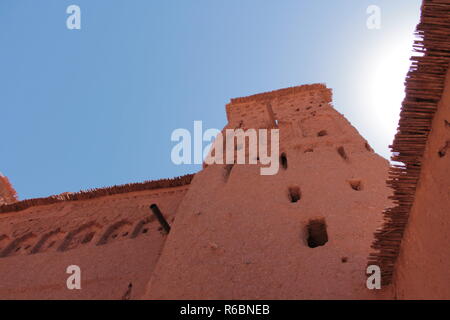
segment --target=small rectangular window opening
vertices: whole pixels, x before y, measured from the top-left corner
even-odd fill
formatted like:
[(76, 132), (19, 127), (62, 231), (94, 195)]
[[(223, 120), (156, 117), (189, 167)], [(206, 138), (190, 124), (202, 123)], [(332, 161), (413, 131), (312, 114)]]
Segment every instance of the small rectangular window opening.
[(280, 162), (283, 169), (287, 169), (287, 158), (285, 153), (283, 152), (280, 157)]
[(301, 197), (301, 192), (299, 187), (290, 187), (289, 190), (289, 198), (292, 203), (295, 203), (299, 201)]
[(307, 234), (308, 236), (307, 241), (308, 247), (312, 248), (316, 248), (316, 247), (325, 245), (328, 241), (328, 238), (326, 225), (324, 220), (323, 219), (320, 219), (316, 220), (310, 220), (307, 226)]

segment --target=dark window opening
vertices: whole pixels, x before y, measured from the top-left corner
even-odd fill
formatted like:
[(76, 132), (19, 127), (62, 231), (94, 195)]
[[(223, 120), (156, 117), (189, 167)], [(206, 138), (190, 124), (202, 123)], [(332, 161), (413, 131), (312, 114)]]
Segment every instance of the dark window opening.
[(337, 151), (338, 153), (341, 157), (342, 158), (345, 160), (348, 160), (348, 157), (344, 148), (344, 146), (343, 148), (342, 146), (338, 148)]
[(233, 168), (234, 164), (227, 164), (226, 166), (225, 164), (224, 171), (224, 176), (225, 180), (227, 180), (229, 176), (230, 175)]
[(289, 198), (292, 203), (295, 203), (299, 201), (301, 197), (300, 187), (290, 187), (289, 190)]
[(445, 125), (446, 127), (450, 127), (450, 122), (446, 120), (444, 120)]
[(326, 136), (328, 134), (326, 130), (322, 130), (318, 132), (317, 135), (319, 137)]
[(360, 180), (350, 180), (348, 181), (352, 189), (356, 191), (361, 191), (362, 189), (362, 184)]
[(312, 220), (308, 223), (307, 228), (307, 232), (308, 236), (307, 241), (308, 247), (313, 248), (317, 248), (315, 247), (326, 245), (324, 244), (328, 242), (328, 238), (325, 221), (321, 219), (319, 220)]
[(341, 260), (342, 263), (347, 263), (348, 262), (348, 258), (346, 257), (342, 257)]
[(280, 157), (280, 162), (282, 166), (283, 169), (287, 169), (287, 158), (285, 153), (283, 152)]

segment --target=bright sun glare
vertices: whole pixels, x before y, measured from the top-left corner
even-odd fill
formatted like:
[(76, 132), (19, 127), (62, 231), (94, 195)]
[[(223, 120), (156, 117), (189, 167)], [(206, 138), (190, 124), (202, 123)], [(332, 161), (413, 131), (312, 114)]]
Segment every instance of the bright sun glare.
[(411, 63), (410, 58), (413, 54), (412, 50), (412, 46), (414, 38), (413, 37), (391, 42), (386, 51), (374, 64), (373, 79), (373, 83), (369, 86), (370, 90), (373, 114), (376, 118), (376, 123), (380, 124), (381, 134), (393, 137), (396, 131), (399, 118), (400, 107), (405, 95), (404, 90), (404, 82)]

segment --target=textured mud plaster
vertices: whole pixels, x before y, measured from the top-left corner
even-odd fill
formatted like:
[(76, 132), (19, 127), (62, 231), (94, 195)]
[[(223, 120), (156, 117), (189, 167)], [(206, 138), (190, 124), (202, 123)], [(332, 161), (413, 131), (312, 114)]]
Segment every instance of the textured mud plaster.
[[(45, 205), (35, 205), (19, 211), (3, 212), (0, 216), (0, 295), (1, 299), (137, 299), (141, 297), (167, 237), (165, 233), (159, 231), (160, 226), (149, 209), (150, 203), (156, 203), (169, 221), (174, 218), (179, 203), (187, 191), (188, 185), (178, 187), (148, 190), (96, 197), (88, 200), (62, 201)], [(69, 265), (78, 265), (81, 270), (81, 290), (69, 290), (65, 284), (70, 275), (65, 272)]]

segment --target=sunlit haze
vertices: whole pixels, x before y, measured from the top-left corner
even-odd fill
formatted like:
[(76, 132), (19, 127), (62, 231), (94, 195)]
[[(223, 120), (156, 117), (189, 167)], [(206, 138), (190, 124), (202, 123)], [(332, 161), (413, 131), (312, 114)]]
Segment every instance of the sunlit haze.
[[(1, 120), (0, 133), (2, 137), (0, 171), (8, 177), (22, 199), (106, 186), (182, 175), (200, 170), (202, 165), (175, 165), (171, 160), (171, 133), (178, 128), (193, 129), (194, 120), (202, 120), (204, 129), (212, 128), (221, 129), (227, 122), (224, 106), (232, 98), (310, 83), (324, 83), (333, 90), (333, 104), (352, 124), (379, 154), (388, 159), (403, 95), (403, 84), (409, 64), (414, 29), (419, 20), (421, 0), (415, 0), (271, 1), (248, 0), (196, 1), (167, 0), (163, 1), (76, 0), (82, 12), (81, 30), (68, 30), (66, 8), (75, 1), (1, 0), (0, 5), (0, 54)], [(367, 8), (375, 3), (381, 10), (380, 29), (371, 30), (367, 26)]]

